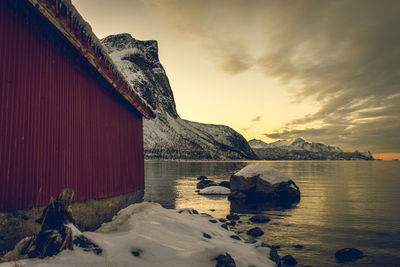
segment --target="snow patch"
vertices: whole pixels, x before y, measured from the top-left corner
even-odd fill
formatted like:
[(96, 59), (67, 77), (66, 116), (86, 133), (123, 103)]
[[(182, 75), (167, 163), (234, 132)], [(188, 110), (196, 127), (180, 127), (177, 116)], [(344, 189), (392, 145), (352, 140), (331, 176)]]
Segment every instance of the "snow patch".
[(241, 176), (246, 178), (250, 178), (256, 176), (266, 181), (271, 184), (275, 184), (283, 182), (287, 182), (291, 180), (291, 178), (285, 174), (270, 166), (264, 165), (248, 165), (242, 169), (238, 172), (233, 175), (237, 176)]
[[(86, 252), (76, 246), (73, 251), (66, 250), (56, 256), (43, 259), (28, 259), (0, 264), (1, 267), (10, 266), (114, 266), (190, 266), (195, 267), (216, 265), (215, 259), (218, 255), (228, 253), (232, 256), (238, 266), (276, 266), (273, 262), (268, 259), (270, 249), (256, 244), (250, 244), (230, 238), (233, 233), (222, 228), (219, 223), (209, 223), (209, 216), (191, 214), (162, 208), (159, 204), (149, 203), (138, 203), (130, 206), (120, 211), (111, 222), (103, 224), (96, 232), (84, 232), (83, 234), (92, 241), (100, 246), (104, 250), (100, 256), (90, 252)], [(212, 237), (207, 239), (204, 234)]]
[(201, 190), (200, 190), (199, 194), (202, 195), (226, 195), (230, 194), (230, 189), (222, 186), (209, 186), (211, 187), (207, 187)]

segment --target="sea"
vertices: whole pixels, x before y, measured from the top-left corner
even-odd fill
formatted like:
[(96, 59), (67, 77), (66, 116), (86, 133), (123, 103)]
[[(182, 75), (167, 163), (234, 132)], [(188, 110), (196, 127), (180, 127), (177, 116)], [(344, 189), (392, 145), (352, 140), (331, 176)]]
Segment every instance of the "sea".
[[(298, 266), (377, 266), (381, 267), (400, 266), (400, 162), (392, 161), (242, 161), (238, 162), (226, 161), (146, 161), (145, 166), (146, 185), (145, 200), (160, 203), (163, 207), (172, 209), (193, 208), (202, 213), (206, 213), (216, 218), (223, 218), (231, 212), (230, 203), (226, 196), (203, 196), (196, 192), (197, 177), (203, 175), (214, 181), (229, 181), (230, 176), (245, 166), (251, 164), (269, 165), (290, 176), (301, 190), (301, 201), (294, 207), (287, 209), (278, 208), (258, 211), (251, 210), (239, 213), (241, 222), (231, 230), (238, 232), (244, 232), (239, 235), (247, 240), (246, 231), (254, 226), (248, 219), (256, 213), (267, 215), (272, 220), (264, 224), (256, 224), (266, 233), (257, 240), (279, 247), (278, 253), (282, 257), (290, 253), (298, 262)], [(338, 249), (352, 247), (363, 251), (365, 257), (349, 263), (340, 263), (335, 260), (335, 253)]]

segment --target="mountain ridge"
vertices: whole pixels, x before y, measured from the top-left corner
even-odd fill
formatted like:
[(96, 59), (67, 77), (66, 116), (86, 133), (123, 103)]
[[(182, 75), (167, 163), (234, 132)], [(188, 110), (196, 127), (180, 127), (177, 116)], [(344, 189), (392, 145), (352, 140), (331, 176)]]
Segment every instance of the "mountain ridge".
[(126, 79), (138, 93), (155, 110), (156, 118), (152, 120), (143, 119), (144, 150), (146, 159), (196, 159), (219, 160), (242, 159), (257, 159), (257, 157), (243, 136), (238, 133), (228, 126), (207, 124), (185, 120), (178, 115), (172, 89), (165, 71), (158, 58), (158, 43), (154, 41), (142, 41), (134, 39), (130, 34), (125, 33), (107, 36), (101, 42), (115, 64), (124, 75)]
[(248, 142), (258, 157), (265, 160), (358, 160), (356, 159), (365, 160), (372, 160), (374, 159), (370, 151), (366, 152), (361, 152), (357, 151), (351, 152), (344, 152), (341, 148), (323, 144), (322, 143), (308, 142), (301, 138), (296, 138), (292, 140), (279, 140), (268, 144), (258, 139), (253, 139)]

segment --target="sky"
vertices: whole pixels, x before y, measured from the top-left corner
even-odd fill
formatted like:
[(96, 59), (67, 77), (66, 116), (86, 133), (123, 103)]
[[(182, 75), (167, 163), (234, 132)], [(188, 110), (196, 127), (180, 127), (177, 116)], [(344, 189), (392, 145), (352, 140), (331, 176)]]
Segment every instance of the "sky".
[(112, 0), (71, 0), (99, 38), (118, 33), (129, 33), (137, 40), (158, 40), (160, 60), (169, 78), (180, 117), (199, 122), (228, 125), (240, 133), (248, 140), (255, 138), (268, 142), (299, 137), (306, 140), (339, 146), (346, 151), (370, 151), (374, 153), (400, 153), (400, 1), (396, 0), (290, 0)]

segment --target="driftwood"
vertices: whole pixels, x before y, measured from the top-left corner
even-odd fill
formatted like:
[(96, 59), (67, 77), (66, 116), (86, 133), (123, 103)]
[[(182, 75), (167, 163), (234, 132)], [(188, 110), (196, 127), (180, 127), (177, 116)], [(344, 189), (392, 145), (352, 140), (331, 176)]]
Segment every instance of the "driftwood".
[(71, 210), (71, 204), (74, 194), (73, 189), (63, 189), (59, 196), (55, 199), (51, 199), (49, 204), (43, 211), (41, 218), (36, 221), (41, 224), (41, 231), (36, 235), (29, 239), (24, 247), (21, 251), (21, 255), (26, 255), (31, 258), (36, 257), (42, 258), (55, 255), (66, 249), (73, 249), (72, 238), (72, 232), (70, 228), (64, 225), (68, 223), (74, 223)]

